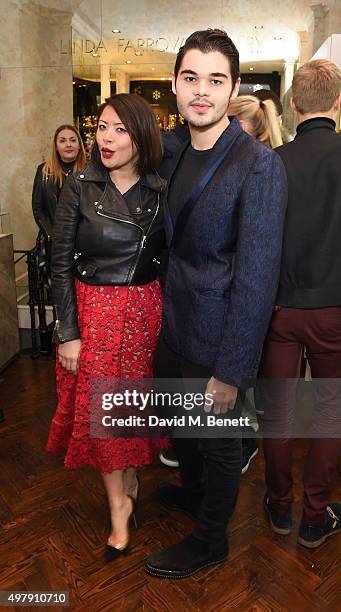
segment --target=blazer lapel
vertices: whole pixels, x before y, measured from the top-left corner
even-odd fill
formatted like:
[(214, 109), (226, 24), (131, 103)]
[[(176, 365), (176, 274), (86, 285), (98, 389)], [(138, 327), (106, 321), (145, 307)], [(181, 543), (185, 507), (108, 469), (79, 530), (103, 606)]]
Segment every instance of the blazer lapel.
[[(221, 164), (227, 156), (229, 152), (236, 140), (243, 132), (236, 118), (234, 117), (229, 117), (230, 123), (228, 127), (223, 133), (216, 143), (212, 157), (210, 161), (212, 169), (208, 169), (207, 176), (195, 186), (193, 191), (182, 209), (179, 213), (174, 223), (167, 203), (165, 209), (165, 226), (168, 245), (173, 244), (182, 234), (188, 218), (192, 210), (205, 190), (208, 184)], [(170, 184), (185, 151), (190, 143), (190, 139), (187, 139), (174, 155), (174, 163), (167, 183)]]
[(188, 219), (201, 196), (217, 171), (228, 155), (232, 146), (242, 131), (239, 125), (235, 121), (231, 121), (230, 125), (222, 135), (215, 146), (210, 159), (210, 166), (207, 170), (205, 176), (199, 179), (192, 192), (177, 216), (173, 229), (172, 238), (172, 244), (174, 245), (182, 235)]
[[(168, 189), (169, 191), (169, 186), (176, 171), (182, 157), (190, 142), (190, 140), (188, 137), (179, 147), (173, 157), (173, 164), (171, 172), (168, 179)], [(167, 239), (167, 243), (170, 244), (172, 240), (174, 229), (174, 225), (171, 213), (169, 207), (168, 202), (168, 198), (166, 198), (166, 202), (164, 210), (164, 218), (166, 235)]]

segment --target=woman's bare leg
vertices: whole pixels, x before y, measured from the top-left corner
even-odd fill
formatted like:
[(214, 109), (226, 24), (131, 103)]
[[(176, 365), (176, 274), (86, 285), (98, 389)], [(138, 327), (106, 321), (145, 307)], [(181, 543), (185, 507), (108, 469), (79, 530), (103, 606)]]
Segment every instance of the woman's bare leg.
[(102, 474), (104, 484), (108, 498), (111, 517), (111, 532), (108, 540), (108, 544), (114, 547), (122, 549), (127, 546), (129, 539), (129, 531), (128, 522), (133, 509), (133, 502), (127, 495), (125, 484), (124, 471), (120, 470), (115, 470), (108, 474)]
[(124, 483), (126, 494), (129, 495), (135, 499), (136, 499), (138, 491), (138, 486), (137, 473), (136, 468), (130, 467), (124, 471)]

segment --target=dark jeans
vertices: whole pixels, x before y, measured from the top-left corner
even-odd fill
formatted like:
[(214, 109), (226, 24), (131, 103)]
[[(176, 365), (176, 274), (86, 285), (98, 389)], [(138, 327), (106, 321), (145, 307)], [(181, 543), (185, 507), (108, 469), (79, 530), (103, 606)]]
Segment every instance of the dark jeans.
[[(298, 379), (302, 352), (305, 347), (313, 379), (341, 379), (341, 308), (337, 307), (318, 309), (293, 309), (280, 307), (274, 314), (264, 346), (260, 370), (260, 378), (285, 379)], [(319, 437), (311, 438), (303, 476), (304, 491), (303, 508), (303, 518), (306, 523), (313, 525), (323, 523), (326, 519), (326, 507), (331, 501), (331, 485), (335, 474), (341, 447), (340, 433), (335, 433), (335, 437)], [(273, 439), (264, 437), (263, 444), (266, 466), (266, 482), (271, 506), (280, 513), (288, 512), (293, 500), (292, 456), (292, 440), (287, 437)], [(295, 406), (295, 381), (286, 387), (286, 393), (277, 394), (274, 387), (264, 384), (265, 392), (257, 393), (257, 408), (264, 410), (263, 422), (265, 435), (268, 420), (275, 411), (280, 412), (284, 431), (292, 419)], [(340, 432), (340, 394), (335, 392), (336, 384), (331, 380), (324, 380), (315, 385), (315, 401), (318, 407), (317, 418), (321, 419), (319, 426), (321, 432), (326, 421), (335, 425), (335, 432)]]
[[(236, 505), (241, 471), (241, 439), (222, 438), (218, 439), (206, 439), (173, 438), (172, 443), (180, 465), (180, 473), (184, 492), (189, 502), (200, 507), (200, 514), (193, 533), (196, 537), (206, 542), (215, 543), (226, 537), (226, 531), (227, 525)], [(187, 361), (169, 349), (160, 336), (156, 353), (154, 365), (154, 378), (176, 378), (180, 379), (193, 378), (201, 378), (208, 381), (212, 374), (210, 368), (197, 365)], [(239, 417), (238, 407), (236, 407), (233, 415), (234, 419)]]

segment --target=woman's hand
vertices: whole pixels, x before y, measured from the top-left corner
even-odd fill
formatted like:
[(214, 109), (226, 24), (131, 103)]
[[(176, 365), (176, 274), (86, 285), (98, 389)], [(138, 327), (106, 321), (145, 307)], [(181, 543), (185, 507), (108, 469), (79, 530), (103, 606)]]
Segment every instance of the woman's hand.
[(79, 359), (81, 347), (81, 339), (76, 339), (60, 344), (58, 350), (58, 356), (60, 364), (70, 372), (76, 375), (78, 373)]

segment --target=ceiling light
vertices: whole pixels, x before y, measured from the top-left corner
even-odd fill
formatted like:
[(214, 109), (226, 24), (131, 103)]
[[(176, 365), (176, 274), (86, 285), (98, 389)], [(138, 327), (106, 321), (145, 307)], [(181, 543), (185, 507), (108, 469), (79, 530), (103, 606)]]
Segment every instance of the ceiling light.
[(113, 33), (117, 34), (115, 33), (121, 33), (121, 30), (119, 29), (113, 29), (112, 32)]
[(137, 56), (142, 56), (142, 52), (137, 50), (135, 52), (136, 57)]
[(249, 67), (249, 71), (253, 71), (255, 69), (253, 67)]
[(127, 60), (126, 62), (127, 64), (131, 64), (132, 62), (132, 60)]
[(150, 69), (153, 71), (155, 71), (155, 68), (153, 67)]
[(73, 81), (73, 86), (75, 83), (75, 81)]
[(262, 25), (255, 25), (254, 28), (260, 30), (264, 28), (264, 26)]

